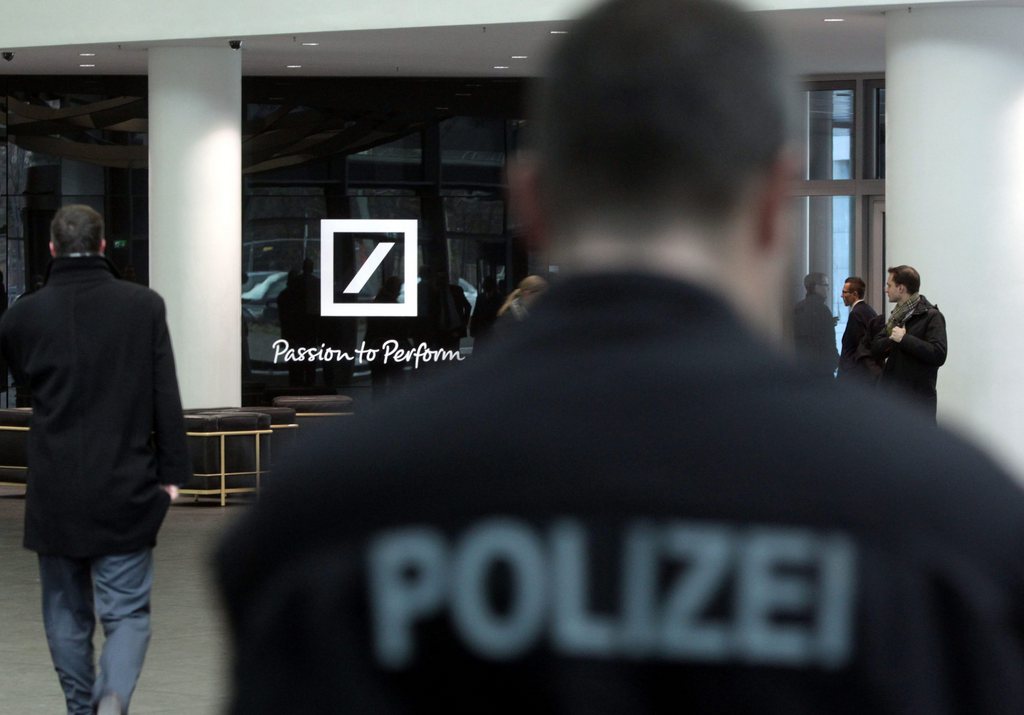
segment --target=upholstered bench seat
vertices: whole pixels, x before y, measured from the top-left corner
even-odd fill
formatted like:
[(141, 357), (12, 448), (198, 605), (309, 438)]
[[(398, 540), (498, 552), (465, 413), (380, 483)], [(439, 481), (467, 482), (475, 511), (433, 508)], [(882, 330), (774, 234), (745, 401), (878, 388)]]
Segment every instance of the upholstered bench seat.
[(350, 417), (353, 413), (353, 398), (343, 395), (286, 395), (273, 398), (274, 406), (294, 409), (298, 424), (309, 424), (313, 421), (333, 417)]
[(233, 410), (185, 410), (186, 431), (193, 464), (193, 478), (180, 493), (197, 497), (216, 495), (224, 506), (228, 494), (251, 493), (258, 491), (262, 474), (270, 460), (271, 417), (267, 414)]
[(27, 443), (32, 411), (28, 408), (1, 408), (0, 413), (0, 485), (11, 486), (25, 486), (27, 479)]

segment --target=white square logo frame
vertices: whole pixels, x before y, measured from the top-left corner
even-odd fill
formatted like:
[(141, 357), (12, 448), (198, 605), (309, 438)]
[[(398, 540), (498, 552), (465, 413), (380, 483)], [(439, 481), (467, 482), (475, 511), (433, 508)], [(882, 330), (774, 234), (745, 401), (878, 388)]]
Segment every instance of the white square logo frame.
[[(320, 236), (321, 280), (320, 312), (322, 316), (357, 317), (415, 317), (418, 311), (417, 298), (418, 226), (415, 220), (324, 219), (321, 223)], [(357, 302), (339, 303), (334, 302), (334, 247), (336, 234), (357, 234), (365, 238), (367, 234), (381, 234), (383, 239), (385, 234), (402, 234), (404, 238), (404, 303), (361, 303)], [(396, 241), (381, 240), (344, 289), (344, 294), (357, 295), (395, 247)]]

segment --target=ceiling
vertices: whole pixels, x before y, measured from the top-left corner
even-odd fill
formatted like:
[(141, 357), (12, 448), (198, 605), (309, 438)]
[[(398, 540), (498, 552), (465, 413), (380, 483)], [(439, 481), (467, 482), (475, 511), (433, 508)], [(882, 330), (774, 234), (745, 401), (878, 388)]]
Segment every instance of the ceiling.
[[(230, 39), (242, 39), (242, 71), (245, 76), (531, 77), (542, 74), (544, 52), (559, 40), (556, 32), (571, 29), (571, 23), (534, 22), (476, 26), (432, 27), (354, 31), (295, 36), (288, 35), (190, 40), (189, 45), (225, 47)], [(884, 70), (885, 24), (882, 10), (816, 10), (761, 12), (760, 17), (774, 30), (790, 53), (794, 72), (799, 75), (829, 75), (851, 73), (879, 73)], [(147, 48), (157, 46), (174, 46), (174, 42), (137, 43), (0, 49), (14, 52), (13, 60), (0, 62), (0, 75), (145, 75), (147, 70)], [(841, 18), (843, 22), (824, 22), (831, 18)]]

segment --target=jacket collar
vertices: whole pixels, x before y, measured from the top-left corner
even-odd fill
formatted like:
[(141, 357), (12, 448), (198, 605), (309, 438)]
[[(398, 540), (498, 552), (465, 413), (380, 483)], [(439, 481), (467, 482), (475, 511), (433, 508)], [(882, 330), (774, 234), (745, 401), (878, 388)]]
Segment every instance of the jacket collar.
[(116, 268), (110, 260), (101, 254), (96, 256), (68, 257), (56, 257), (48, 264), (44, 281), (44, 285), (61, 285), (99, 279), (113, 279), (121, 277)]

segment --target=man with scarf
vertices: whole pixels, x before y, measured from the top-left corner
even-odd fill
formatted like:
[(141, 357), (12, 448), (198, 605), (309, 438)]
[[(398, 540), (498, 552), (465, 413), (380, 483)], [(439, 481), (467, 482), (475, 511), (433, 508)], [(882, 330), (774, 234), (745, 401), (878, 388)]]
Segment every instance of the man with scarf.
[(884, 328), (874, 335), (871, 342), (871, 353), (877, 359), (886, 359), (879, 383), (884, 387), (893, 386), (914, 397), (935, 419), (937, 402), (936, 393), (937, 370), (945, 363), (947, 352), (947, 339), (944, 315), (920, 293), (920, 274), (911, 266), (902, 265), (888, 268), (886, 292), (889, 301), (896, 304)]

